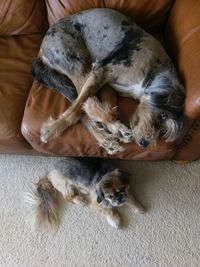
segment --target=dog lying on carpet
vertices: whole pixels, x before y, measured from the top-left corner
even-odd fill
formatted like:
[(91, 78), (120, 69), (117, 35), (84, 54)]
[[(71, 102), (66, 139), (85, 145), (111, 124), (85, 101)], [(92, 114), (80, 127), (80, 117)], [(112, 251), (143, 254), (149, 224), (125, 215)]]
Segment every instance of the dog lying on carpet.
[[(52, 26), (47, 32), (42, 43), (38, 57), (33, 62), (32, 71), (34, 78), (45, 85), (56, 89), (72, 102), (71, 106), (55, 120), (51, 118), (42, 125), (41, 132), (41, 140), (45, 142), (60, 135), (65, 129), (74, 124), (81, 118), (83, 109), (87, 115), (82, 118), (84, 123), (100, 144), (111, 154), (115, 154), (122, 149), (118, 141), (127, 143), (133, 140), (139, 145), (145, 147), (156, 142), (159, 135), (163, 135), (167, 142), (173, 142), (180, 134), (186, 119), (183, 112), (184, 104), (184, 88), (180, 82), (172, 62), (159, 42), (149, 34), (136, 25), (132, 19), (114, 10), (101, 8), (83, 11), (71, 16), (65, 17)], [(123, 96), (132, 97), (140, 102), (130, 121), (130, 129), (117, 120), (116, 109), (106, 103), (102, 103), (94, 96), (106, 83)], [(73, 88), (72, 81), (78, 91)]]
[(99, 213), (104, 216), (110, 225), (117, 228), (120, 228), (122, 224), (121, 218), (116, 208), (123, 205), (127, 205), (136, 213), (143, 213), (144, 211), (143, 207), (137, 202), (129, 190), (129, 174), (120, 170), (103, 160), (91, 158), (92, 159), (82, 158), (66, 158), (66, 159), (59, 161), (47, 175), (43, 177), (35, 184), (35, 188), (28, 196), (28, 201), (34, 206), (33, 222), (36, 227), (49, 228), (49, 226), (56, 228), (59, 222), (60, 202), (59, 203), (60, 196), (67, 201), (71, 201), (75, 203), (85, 203), (89, 202), (92, 207)]

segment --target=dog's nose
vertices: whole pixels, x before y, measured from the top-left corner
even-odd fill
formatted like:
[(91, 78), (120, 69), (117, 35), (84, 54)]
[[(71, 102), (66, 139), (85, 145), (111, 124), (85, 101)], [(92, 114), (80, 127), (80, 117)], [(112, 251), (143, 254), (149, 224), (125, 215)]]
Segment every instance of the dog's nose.
[(139, 145), (143, 147), (147, 147), (149, 145), (149, 141), (148, 141), (143, 138), (139, 141)]
[(116, 198), (117, 202), (120, 203), (122, 202), (123, 196), (122, 195), (118, 195)]

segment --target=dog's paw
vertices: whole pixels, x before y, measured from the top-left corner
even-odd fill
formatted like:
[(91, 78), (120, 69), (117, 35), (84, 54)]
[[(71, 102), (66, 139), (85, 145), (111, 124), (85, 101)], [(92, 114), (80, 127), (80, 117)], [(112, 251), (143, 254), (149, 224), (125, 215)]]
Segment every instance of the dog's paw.
[(140, 214), (144, 214), (146, 211), (144, 207), (138, 202), (134, 204), (133, 209), (134, 213)]
[(74, 196), (73, 203), (80, 205), (85, 206), (89, 204), (89, 200), (87, 196), (82, 194), (81, 195), (77, 195), (75, 198)]
[(117, 133), (117, 137), (120, 141), (121, 142), (126, 143), (130, 143), (133, 139), (133, 134), (131, 130), (132, 129), (130, 129), (124, 125), (122, 123), (122, 127), (120, 127)]
[(146, 211), (144, 207), (140, 205), (140, 207), (138, 207), (135, 211), (135, 213), (142, 214), (144, 214)]
[(108, 223), (113, 227), (118, 229), (122, 228), (122, 221), (121, 216), (117, 213), (116, 212), (111, 215), (108, 215), (107, 218), (106, 217)]
[(131, 142), (133, 139), (133, 135), (132, 130), (125, 125), (119, 121), (115, 121), (117, 122), (114, 122), (107, 124), (108, 128), (109, 131), (113, 133), (113, 134), (120, 142), (127, 143)]
[(106, 150), (109, 155), (114, 155), (118, 153), (119, 152), (123, 151), (123, 149), (118, 142), (112, 139), (110, 140), (106, 140), (102, 143), (99, 145), (102, 147)]
[(57, 137), (58, 136), (64, 131), (66, 127), (65, 128), (65, 123), (64, 119), (60, 119), (55, 120), (50, 117), (46, 122), (44, 122), (41, 128), (40, 134), (40, 138), (42, 142), (46, 143), (50, 140)]

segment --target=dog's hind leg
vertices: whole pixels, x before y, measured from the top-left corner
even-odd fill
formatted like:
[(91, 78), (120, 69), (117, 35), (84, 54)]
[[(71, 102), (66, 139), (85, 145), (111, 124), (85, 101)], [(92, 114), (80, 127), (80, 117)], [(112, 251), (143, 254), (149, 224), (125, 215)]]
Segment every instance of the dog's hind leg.
[(122, 142), (127, 143), (131, 141), (132, 141), (132, 134), (131, 130), (118, 120), (117, 119), (117, 113), (116, 106), (111, 106), (106, 100), (102, 103), (99, 101), (97, 97), (91, 97), (84, 103), (83, 108), (85, 112), (91, 120), (91, 124), (94, 124), (94, 122), (98, 123), (103, 129), (104, 127), (104, 132), (110, 133), (110, 138), (112, 134), (112, 139), (117, 139)]
[(85, 126), (87, 129), (93, 136), (97, 141), (100, 147), (102, 147), (106, 150), (108, 154), (113, 155), (123, 150), (122, 145), (121, 147), (117, 140), (114, 136), (113, 136), (111, 132), (110, 133), (104, 125), (96, 121), (92, 120), (86, 115), (82, 117), (82, 121)]
[(48, 174), (48, 178), (51, 183), (56, 190), (61, 193), (62, 197), (66, 200), (72, 202), (76, 204), (80, 203), (84, 205), (87, 204), (88, 201), (86, 195), (80, 192), (79, 191), (75, 185), (74, 185), (70, 182), (70, 178), (66, 177), (56, 169), (51, 171)]
[(71, 102), (75, 100), (77, 97), (77, 92), (75, 87), (71, 80), (69, 79), (67, 75), (65, 75), (54, 69), (50, 67), (46, 64), (43, 61), (40, 57), (33, 59), (32, 68), (32, 74), (35, 80), (36, 80), (40, 83), (48, 87), (53, 88), (60, 93)]

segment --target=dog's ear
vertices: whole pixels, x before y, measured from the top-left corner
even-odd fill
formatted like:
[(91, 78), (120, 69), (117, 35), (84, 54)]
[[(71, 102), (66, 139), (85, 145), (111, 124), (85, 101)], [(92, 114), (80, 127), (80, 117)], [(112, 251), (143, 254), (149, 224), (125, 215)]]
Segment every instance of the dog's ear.
[(115, 170), (116, 173), (124, 183), (129, 183), (129, 180), (131, 176), (131, 174), (125, 171), (118, 169)]
[(173, 114), (174, 113), (178, 113), (182, 112), (184, 105), (185, 93), (180, 90), (173, 90), (170, 94), (167, 90), (167, 92), (157, 93), (151, 93), (151, 104), (156, 107), (162, 109), (167, 110)]
[(174, 120), (173, 118), (166, 120), (166, 121), (164, 125), (164, 132), (163, 136), (166, 140), (164, 141), (168, 142), (172, 142), (178, 138), (184, 131), (184, 126), (185, 126), (187, 121), (185, 116), (183, 114), (183, 116), (178, 119), (180, 120)]
[(135, 129), (133, 128), (138, 124), (139, 120), (138, 111), (138, 107), (135, 112), (132, 116), (130, 120), (130, 125), (131, 129)]
[(100, 203), (102, 202), (104, 198), (104, 194), (101, 188), (98, 186), (96, 190), (97, 198), (97, 202)]

